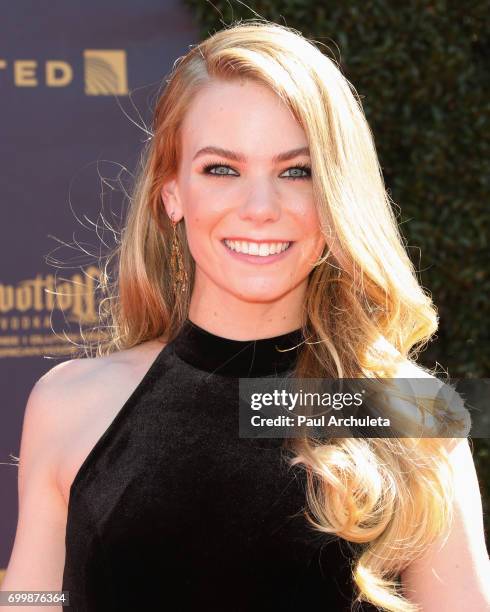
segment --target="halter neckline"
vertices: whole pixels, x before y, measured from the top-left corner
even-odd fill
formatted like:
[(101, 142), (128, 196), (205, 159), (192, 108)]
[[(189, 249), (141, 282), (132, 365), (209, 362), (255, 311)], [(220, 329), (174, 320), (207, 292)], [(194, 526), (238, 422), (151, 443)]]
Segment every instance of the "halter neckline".
[(304, 337), (301, 328), (283, 334), (268, 338), (245, 340), (236, 340), (217, 335), (199, 326), (187, 318), (179, 332), (172, 342), (175, 351), (179, 358), (197, 369), (220, 375), (236, 377), (259, 377), (277, 374), (293, 369)]

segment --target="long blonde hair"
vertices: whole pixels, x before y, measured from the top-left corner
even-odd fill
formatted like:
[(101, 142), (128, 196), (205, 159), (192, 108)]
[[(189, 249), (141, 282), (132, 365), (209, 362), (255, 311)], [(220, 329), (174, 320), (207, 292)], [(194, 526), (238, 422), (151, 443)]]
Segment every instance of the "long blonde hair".
[[(372, 136), (358, 94), (333, 61), (296, 30), (263, 20), (249, 20), (225, 27), (196, 46), (176, 61), (155, 108), (152, 135), (146, 146), (132, 195), (130, 208), (120, 242), (109, 257), (99, 283), (105, 296), (99, 312), (111, 334), (107, 342), (98, 344), (99, 355), (126, 348), (162, 336), (170, 341), (178, 332), (188, 312), (195, 270), (182, 222), (177, 228), (189, 281), (187, 291), (175, 293), (170, 264), (171, 225), (159, 195), (164, 180), (176, 173), (180, 152), (180, 125), (196, 93), (212, 79), (251, 78), (271, 88), (288, 106), (307, 136), (311, 155), (314, 198), (327, 248), (310, 273), (304, 311), (303, 330), (306, 338), (314, 339), (302, 348), (295, 373), (299, 377), (334, 377), (393, 376), (401, 360), (412, 360), (437, 329), (438, 316), (430, 297), (420, 286), (413, 266), (407, 255), (384, 184)], [(403, 596), (398, 579), (402, 570), (447, 529), (451, 519), (452, 496), (451, 471), (446, 450), (439, 439), (393, 438), (341, 438), (322, 441), (301, 438), (292, 441), (293, 464), (302, 466), (307, 472), (307, 517), (319, 530), (350, 541), (354, 554), (353, 579), (358, 591), (356, 602), (366, 600), (386, 610), (406, 612), (420, 609)], [(117, 262), (117, 278), (112, 282), (107, 270), (112, 260)], [(380, 350), (379, 338), (393, 350)]]

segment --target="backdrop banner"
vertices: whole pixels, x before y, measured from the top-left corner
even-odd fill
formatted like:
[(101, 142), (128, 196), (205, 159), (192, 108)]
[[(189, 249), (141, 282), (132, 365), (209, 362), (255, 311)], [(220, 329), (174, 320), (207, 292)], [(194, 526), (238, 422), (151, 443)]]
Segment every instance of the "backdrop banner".
[(150, 136), (152, 108), (176, 57), (186, 54), (190, 45), (198, 42), (198, 31), (190, 13), (178, 0), (115, 1), (72, 3), (57, 1), (42, 3), (20, 0), (4, 5), (0, 25), (0, 89), (1, 93), (0, 194), (2, 204), (0, 278), (0, 374), (2, 386), (2, 424), (0, 428), (0, 487), (3, 493), (0, 527), (0, 568), (6, 568), (13, 545), (18, 512), (17, 480), (21, 430), (25, 406), (33, 383), (55, 364), (70, 358), (81, 340), (81, 331), (95, 325), (98, 305), (94, 290), (100, 270), (99, 265), (104, 246), (113, 247), (115, 239), (103, 220), (119, 228), (127, 203), (126, 192), (139, 162), (141, 150)]

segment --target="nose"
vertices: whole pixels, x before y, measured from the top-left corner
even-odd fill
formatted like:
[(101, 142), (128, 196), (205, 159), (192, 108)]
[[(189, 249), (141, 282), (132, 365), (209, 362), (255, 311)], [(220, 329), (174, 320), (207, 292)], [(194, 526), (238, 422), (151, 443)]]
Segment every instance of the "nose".
[(263, 223), (269, 221), (276, 221), (280, 218), (281, 212), (281, 205), (277, 193), (275, 193), (273, 188), (266, 185), (264, 181), (261, 184), (251, 189), (239, 210), (239, 216), (241, 220), (250, 221), (257, 223)]

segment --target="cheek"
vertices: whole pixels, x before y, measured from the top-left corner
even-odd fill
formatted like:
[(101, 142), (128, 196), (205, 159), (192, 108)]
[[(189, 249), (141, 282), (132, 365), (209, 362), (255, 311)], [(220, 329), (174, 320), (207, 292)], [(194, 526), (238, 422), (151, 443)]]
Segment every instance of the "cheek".
[(197, 188), (188, 191), (186, 200), (187, 204), (184, 209), (186, 232), (189, 248), (193, 257), (197, 262), (209, 260), (210, 252), (212, 247), (211, 243), (213, 236), (213, 232), (219, 220), (219, 214), (208, 194), (200, 192)]
[(312, 247), (320, 250), (325, 243), (325, 239), (321, 231), (320, 220), (316, 209), (313, 202), (309, 201), (303, 205), (300, 209), (297, 210), (297, 217), (301, 226), (303, 235), (308, 237)]
[(201, 233), (208, 223), (211, 209), (205, 195), (199, 193), (198, 189), (190, 189), (186, 196), (185, 201), (184, 212), (186, 227), (188, 234), (197, 238), (200, 231)]
[(221, 206), (219, 201), (212, 191), (204, 188), (197, 182), (189, 188), (185, 196), (185, 206), (184, 215), (194, 224), (198, 224), (204, 227), (208, 227), (219, 219)]

